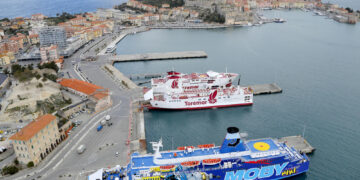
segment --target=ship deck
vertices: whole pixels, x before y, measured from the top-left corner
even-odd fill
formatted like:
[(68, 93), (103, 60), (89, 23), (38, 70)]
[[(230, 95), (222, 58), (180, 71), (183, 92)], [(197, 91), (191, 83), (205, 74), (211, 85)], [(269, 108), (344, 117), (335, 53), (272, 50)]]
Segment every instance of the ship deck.
[[(284, 148), (279, 144), (277, 144), (271, 137), (266, 139), (261, 139), (246, 141), (245, 143), (248, 151), (238, 152), (238, 157), (243, 159), (247, 161), (258, 159), (260, 158), (263, 159), (273, 158), (281, 156), (288, 155), (286, 154), (280, 153), (280, 149)], [(217, 147), (202, 149), (197, 148), (190, 152), (180, 150), (168, 151), (161, 151), (161, 158), (158, 158), (158, 160), (162, 160), (172, 162), (170, 161), (175, 160), (186, 159), (193, 160), (194, 158), (205, 159), (224, 156), (225, 155), (219, 152), (221, 147), (217, 146)], [(154, 155), (148, 155), (140, 156), (136, 155), (131, 157), (132, 168), (139, 168), (159, 166), (158, 164), (154, 163)], [(173, 156), (176, 152), (176, 157)]]

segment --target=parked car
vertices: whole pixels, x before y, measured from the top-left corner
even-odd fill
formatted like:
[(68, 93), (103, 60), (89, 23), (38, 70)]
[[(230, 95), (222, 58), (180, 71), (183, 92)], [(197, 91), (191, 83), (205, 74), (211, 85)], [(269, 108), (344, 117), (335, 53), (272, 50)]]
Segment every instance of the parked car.
[(78, 154), (82, 154), (86, 149), (85, 145), (81, 144), (83, 145), (81, 145), (77, 148), (77, 152)]

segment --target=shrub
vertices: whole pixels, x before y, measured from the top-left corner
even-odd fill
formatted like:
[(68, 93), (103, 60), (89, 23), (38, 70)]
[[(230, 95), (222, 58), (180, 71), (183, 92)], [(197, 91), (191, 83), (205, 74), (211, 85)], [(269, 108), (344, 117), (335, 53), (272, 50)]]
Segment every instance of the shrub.
[(8, 175), (8, 174), (12, 175), (18, 172), (19, 170), (16, 166), (12, 165), (13, 166), (5, 166), (2, 170), (2, 174), (4, 175)]
[(27, 167), (29, 168), (34, 167), (34, 163), (35, 162), (31, 161), (29, 163), (28, 161)]
[(17, 158), (15, 158), (13, 162), (14, 162), (15, 165), (19, 165), (19, 162)]

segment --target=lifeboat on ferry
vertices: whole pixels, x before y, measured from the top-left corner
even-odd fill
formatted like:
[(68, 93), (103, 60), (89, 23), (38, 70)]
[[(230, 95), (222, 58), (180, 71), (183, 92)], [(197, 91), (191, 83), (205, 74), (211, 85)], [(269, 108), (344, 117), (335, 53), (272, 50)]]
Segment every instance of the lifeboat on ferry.
[(176, 166), (174, 165), (169, 165), (165, 166), (160, 166), (160, 169), (164, 170), (168, 170), (173, 168)]
[(202, 144), (204, 145), (199, 145), (196, 147), (201, 148), (212, 148), (216, 146), (213, 144)]
[(174, 171), (175, 165), (168, 165), (166, 166), (160, 166), (161, 173), (162, 172), (167, 172)]
[(220, 163), (221, 161), (221, 159), (219, 158), (215, 158), (217, 159), (206, 159), (201, 162), (205, 165), (215, 165)]
[(200, 163), (200, 161), (187, 161), (189, 162), (185, 162), (181, 163), (182, 166), (187, 167), (194, 167), (199, 165)]
[(176, 148), (179, 150), (184, 150), (192, 148), (190, 149), (192, 149), (196, 148), (193, 146), (182, 146), (184, 147), (180, 147)]

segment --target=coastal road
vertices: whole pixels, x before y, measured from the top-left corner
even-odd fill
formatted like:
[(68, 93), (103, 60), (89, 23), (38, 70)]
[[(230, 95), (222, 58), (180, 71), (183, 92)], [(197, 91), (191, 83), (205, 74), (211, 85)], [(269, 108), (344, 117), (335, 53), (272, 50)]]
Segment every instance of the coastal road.
[[(81, 66), (85, 74), (96, 84), (108, 88), (112, 93), (111, 97), (113, 102), (113, 108), (98, 114), (86, 121), (71, 134), (68, 139), (61, 144), (56, 150), (47, 157), (43, 163), (31, 172), (27, 171), (22, 172), (12, 177), (14, 179), (31, 179), (40, 177), (43, 179), (57, 179), (66, 176), (67, 178), (74, 179), (79, 173), (91, 170), (95, 170), (103, 167), (119, 165), (124, 165), (127, 163), (128, 151), (126, 144), (125, 145), (128, 135), (130, 103), (131, 92), (129, 91), (120, 89), (96, 64), (92, 64), (89, 62), (88, 64)], [(109, 127), (105, 126), (100, 132), (96, 132), (96, 127), (99, 123), (107, 114), (111, 114), (113, 125)], [(83, 154), (79, 155), (76, 152), (76, 148), (83, 143), (87, 148)], [(119, 156), (115, 158), (115, 152), (119, 152)], [(26, 175), (30, 173), (30, 177)]]
[[(88, 45), (84, 48), (80, 50), (71, 57), (65, 60), (63, 70), (65, 78), (69, 74), (71, 78), (80, 78), (73, 68), (73, 64), (78, 63), (81, 68), (81, 73), (94, 83), (109, 89), (111, 93), (111, 98), (113, 103), (112, 107), (105, 111), (92, 116), (87, 120), (83, 120), (82, 125), (72, 132), (68, 139), (63, 142), (42, 162), (36, 168), (30, 169), (26, 169), (11, 177), (11, 179), (35, 179), (39, 178), (44, 179), (78, 179), (81, 172), (85, 172), (95, 170), (103, 167), (119, 165), (126, 165), (128, 156), (128, 147), (126, 143), (128, 135), (130, 104), (132, 94), (131, 91), (124, 90), (114, 83), (111, 78), (106, 75), (100, 68), (99, 63), (89, 62), (80, 62), (81, 53), (87, 55), (95, 52), (94, 49), (102, 45), (104, 41), (112, 41), (112, 34), (98, 39)], [(109, 127), (105, 126), (100, 132), (96, 132), (96, 127), (99, 123), (107, 114), (111, 115), (113, 125)], [(76, 153), (76, 148), (83, 143), (87, 148), (84, 153), (80, 155)], [(119, 152), (119, 156), (115, 157), (115, 152)]]

